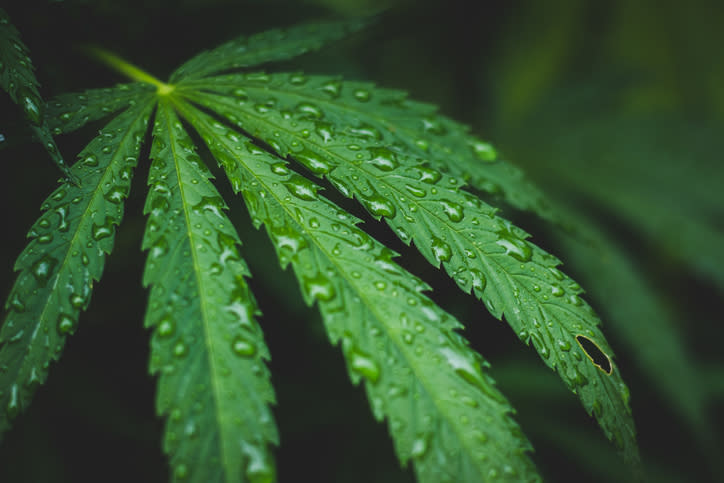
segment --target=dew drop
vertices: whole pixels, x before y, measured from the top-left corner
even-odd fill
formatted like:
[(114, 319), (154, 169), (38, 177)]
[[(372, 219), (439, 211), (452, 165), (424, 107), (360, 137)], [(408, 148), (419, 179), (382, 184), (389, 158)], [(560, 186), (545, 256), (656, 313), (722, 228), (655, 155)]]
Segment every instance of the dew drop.
[(497, 232), (499, 238), (496, 242), (496, 244), (504, 248), (507, 255), (508, 255), (521, 262), (527, 262), (531, 260), (532, 256), (532, 250), (527, 242), (519, 238), (512, 232), (508, 226), (502, 230)]
[(444, 199), (440, 201), (444, 212), (452, 222), (459, 222), (463, 219), (464, 215), (462, 206), (457, 203)]
[(169, 316), (165, 316), (165, 317), (161, 319), (158, 323), (158, 329), (157, 329), (159, 337), (165, 338), (170, 337), (175, 331), (175, 324)]
[(32, 273), (40, 287), (45, 287), (45, 286), (52, 274), (58, 262), (58, 260), (46, 254), (35, 262), (31, 267)]
[(205, 196), (196, 204), (191, 207), (193, 211), (198, 214), (202, 214), (211, 213), (218, 217), (223, 218), (223, 214), (222, 211), (224, 207), (224, 202), (221, 197), (217, 196)]
[(372, 383), (376, 383), (380, 376), (380, 370), (378, 365), (370, 356), (355, 348), (350, 346), (345, 349), (345, 355), (349, 364), (350, 369), (354, 372), (364, 377)]
[(76, 328), (76, 320), (69, 315), (61, 313), (58, 317), (57, 324), (57, 330), (60, 335), (66, 335), (74, 333)]
[(398, 167), (399, 164), (395, 153), (388, 149), (383, 147), (375, 147), (368, 150), (370, 154), (369, 162), (378, 169), (386, 172), (391, 171)]
[(20, 411), (20, 406), (18, 390), (18, 384), (12, 384), (10, 388), (9, 395), (9, 400), (6, 406), (6, 412), (8, 419), (13, 420), (17, 416)]
[(182, 342), (184, 341), (178, 341), (173, 348), (173, 353), (177, 358), (181, 358), (187, 355), (188, 351), (188, 350), (187, 346)]
[(410, 453), (413, 458), (420, 458), (424, 456), (428, 449), (429, 444), (428, 441), (428, 436), (423, 435), (414, 439), (411, 446)]
[(320, 88), (323, 92), (329, 96), (334, 99), (338, 98), (341, 92), (342, 85), (340, 81), (336, 80), (332, 80), (323, 84)]
[(426, 191), (422, 189), (416, 187), (406, 183), (405, 187), (408, 192), (412, 195), (416, 197), (421, 198), (426, 196)]
[(290, 193), (297, 198), (306, 201), (316, 200), (316, 187), (313, 182), (299, 175), (293, 174), (284, 184)]
[(264, 451), (258, 447), (242, 441), (242, 450), (247, 460), (245, 471), (245, 475), (250, 483), (272, 483), (275, 479), (275, 472), (273, 467), (268, 460), (268, 457)]
[(360, 197), (361, 202), (370, 213), (372, 215), (376, 217), (383, 216), (389, 218), (393, 218), (396, 213), (396, 208), (390, 201), (378, 194), (374, 194), (368, 197)]
[(414, 168), (418, 173), (419, 180), (428, 184), (434, 184), (438, 182), (441, 178), (441, 174), (437, 171), (433, 169), (426, 166), (418, 166)]
[(319, 107), (307, 102), (303, 102), (298, 104), (294, 109), (305, 118), (315, 119), (319, 119), (323, 117), (323, 113)]
[(356, 89), (353, 94), (355, 98), (356, 99), (361, 102), (367, 102), (370, 100), (371, 96), (370, 92), (366, 90), (362, 89)]
[(107, 216), (102, 224), (93, 224), (92, 229), (92, 236), (94, 240), (99, 241), (105, 238), (111, 237), (114, 233), (114, 222), (113, 217)]
[(254, 344), (248, 341), (241, 337), (237, 337), (232, 343), (231, 347), (233, 352), (238, 356), (247, 357), (253, 356), (256, 352), (256, 348)]
[(175, 468), (174, 473), (175, 478), (182, 480), (187, 478), (189, 473), (188, 467), (184, 464), (180, 464)]
[(450, 260), (452, 256), (452, 251), (449, 245), (444, 241), (437, 237), (433, 237), (432, 245), (431, 246), (434, 258), (439, 262), (445, 262)]
[(479, 292), (481, 292), (485, 289), (487, 282), (486, 278), (480, 270), (472, 268), (474, 269), (469, 269), (469, 272), (472, 278), (472, 287)]
[[(313, 152), (306, 149), (302, 151), (294, 154), (295, 159), (306, 167), (314, 174), (321, 175), (329, 173), (332, 169), (329, 163)], [(293, 175), (292, 178), (293, 178), (299, 175)], [(308, 199), (315, 199), (313, 197)]]
[(304, 288), (310, 297), (316, 298), (322, 302), (327, 302), (333, 299), (336, 294), (335, 288), (329, 280), (320, 273), (319, 273), (313, 277), (305, 277), (303, 283)]
[(473, 151), (477, 158), (483, 161), (489, 162), (497, 160), (497, 153), (493, 146), (487, 143), (479, 141), (476, 141), (470, 144)]

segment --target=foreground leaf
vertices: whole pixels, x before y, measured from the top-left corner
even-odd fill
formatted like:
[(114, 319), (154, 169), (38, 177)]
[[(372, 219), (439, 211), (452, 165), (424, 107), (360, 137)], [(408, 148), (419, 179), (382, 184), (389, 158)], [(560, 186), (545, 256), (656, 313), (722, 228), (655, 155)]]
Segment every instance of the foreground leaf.
[(68, 182), (61, 185), (42, 205), (44, 212), (29, 233), (31, 240), (16, 262), (15, 269), (20, 272), (6, 303), (9, 312), (0, 332), (0, 417), (0, 434), (7, 430), (12, 419), (26, 408), (35, 389), (45, 381), (50, 363), (61, 354), (66, 337), (76, 330), (80, 312), (88, 306), (94, 281), (100, 280), (106, 255), (112, 251), (115, 229), (123, 217), (123, 202), (128, 195), (132, 176), (152, 105), (149, 98), (139, 99), (138, 105), (116, 117), (80, 154), (81, 160), (70, 169), (81, 181), (81, 187)]
[(308, 180), (290, 171), (282, 160), (257, 147), (250, 141), (191, 107), (183, 107), (182, 112), (206, 141), (213, 154), (225, 169), (235, 191), (241, 192), (256, 226), (265, 225), (284, 268), (291, 263), (308, 304), (317, 301), (332, 342), (341, 345), (352, 381), (356, 383), (363, 379), (374, 414), (378, 420), (387, 418), (399, 459), (405, 464), (412, 459), (420, 482), (481, 481), (495, 478), (527, 481), (540, 479), (526, 453), (531, 448), (512, 419), (513, 409), (480, 367), (486, 364), (479, 355), (469, 349), (465, 340), (454, 331), (462, 326), (421, 293), (430, 287), (392, 262), (393, 253), (355, 226), (359, 221), (316, 193), (318, 188)]
[[(465, 293), (473, 292), (497, 318), (506, 317), (506, 321), (526, 344), (531, 342), (545, 363), (556, 371), (572, 391), (578, 395), (589, 414), (594, 414), (607, 437), (621, 449), (625, 458), (635, 464), (638, 460), (634, 426), (628, 401), (629, 393), (613, 360), (613, 352), (598, 327), (599, 319), (581, 297), (581, 287), (557, 269), (558, 260), (526, 240), (526, 233), (495, 215), (495, 210), (470, 194), (458, 189), (463, 183), (460, 179), (441, 173), (420, 160), (389, 149), (375, 140), (344, 134), (348, 126), (323, 122), (324, 112), (310, 113), (310, 109), (284, 105), (276, 98), (253, 99), (246, 90), (241, 97), (204, 93), (179, 85), (180, 93), (225, 117), (236, 126), (264, 141), (281, 156), (290, 156), (317, 176), (326, 178), (344, 196), (355, 197), (376, 220), (384, 217), (399, 239), (408, 244), (412, 241), (430, 263), (445, 270)], [(269, 82), (254, 74), (246, 80), (251, 85)], [(239, 84), (243, 92), (247, 84)], [(208, 85), (213, 90), (213, 78)]]
[(223, 211), (227, 207), (209, 180), (210, 174), (194, 151), (192, 142), (165, 98), (160, 104), (155, 123), (148, 196), (145, 211), (149, 216), (143, 247), (149, 250), (143, 284), (152, 286), (145, 325), (155, 329), (152, 340), (151, 372), (160, 374), (156, 410), (167, 417), (164, 448), (170, 456), (174, 479), (195, 482), (270, 482), (275, 475), (270, 446), (279, 442), (269, 405), (274, 397), (264, 359), (270, 358), (255, 318), (259, 311), (244, 279), (249, 273), (238, 252), (238, 236)]

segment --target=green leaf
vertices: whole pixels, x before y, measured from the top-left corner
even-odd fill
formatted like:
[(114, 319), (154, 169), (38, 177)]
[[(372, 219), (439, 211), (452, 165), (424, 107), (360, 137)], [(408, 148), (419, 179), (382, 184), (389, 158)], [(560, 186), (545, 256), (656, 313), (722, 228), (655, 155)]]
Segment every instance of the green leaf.
[(184, 107), (181, 111), (200, 133), (216, 158), (225, 169), (235, 191), (241, 192), (256, 226), (265, 225), (283, 267), (291, 263), (308, 304), (318, 301), (331, 342), (341, 344), (351, 379), (356, 384), (363, 380), (375, 417), (379, 420), (387, 418), (399, 459), (405, 464), (412, 459), (420, 482), (477, 481), (499, 478), (529, 481), (540, 479), (526, 452), (531, 448), (511, 416), (514, 411), (481, 366), (488, 366), (478, 354), (469, 349), (465, 340), (455, 332), (461, 325), (421, 293), (430, 287), (392, 262), (395, 254), (355, 226), (361, 222), (317, 194), (318, 186), (288, 169), (285, 162), (263, 150), (233, 131), (191, 107)]
[(30, 242), (18, 258), (14, 269), (20, 272), (6, 303), (9, 312), (0, 332), (0, 434), (7, 430), (12, 419), (26, 408), (35, 389), (46, 380), (49, 363), (61, 354), (66, 337), (77, 329), (79, 313), (88, 306), (94, 281), (100, 280), (106, 255), (112, 251), (115, 229), (123, 217), (123, 202), (128, 195), (132, 176), (152, 105), (147, 97), (108, 124), (101, 132), (79, 155), (81, 160), (70, 169), (81, 182), (81, 187), (66, 181), (41, 205), (44, 212), (29, 232)]
[(127, 107), (136, 104), (139, 98), (154, 91), (154, 87), (144, 83), (119, 84), (112, 88), (91, 89), (80, 93), (63, 94), (55, 97), (48, 102), (45, 111), (45, 123), (55, 134), (68, 133), (78, 129), (90, 122), (101, 119)]
[(609, 322), (609, 327), (627, 347), (628, 352), (662, 394), (662, 399), (677, 410), (700, 438), (705, 439), (713, 436), (706, 418), (706, 407), (707, 399), (698, 368), (694, 366), (684, 344), (684, 338), (679, 334), (672, 314), (637, 270), (635, 262), (605, 232), (586, 222), (581, 214), (576, 224), (586, 230), (586, 240), (596, 240), (596, 242), (587, 242), (559, 232), (551, 232), (569, 262), (580, 268), (582, 277)]
[(526, 178), (522, 171), (514, 165), (501, 159), (491, 145), (469, 134), (469, 128), (437, 113), (437, 106), (409, 100), (404, 92), (376, 87), (370, 83), (341, 80), (337, 77), (296, 74), (270, 74), (265, 76), (237, 74), (201, 79), (182, 80), (179, 87), (206, 90), (241, 98), (248, 97), (250, 101), (293, 111), (309, 119), (342, 127), (345, 134), (383, 144), (391, 149), (427, 160), (435, 169), (464, 179), (477, 189), (501, 197), (516, 208), (533, 212), (546, 219), (568, 226), (572, 223), (552, 208), (544, 194)]
[(0, 7), (0, 85), (10, 96), (14, 103), (20, 105), (31, 125), (31, 129), (48, 153), (53, 161), (66, 177), (76, 183), (70, 170), (61, 155), (47, 125), (43, 124), (43, 107), (44, 103), (38, 91), (39, 84), (33, 72), (34, 68), (27, 48), (20, 38), (19, 33), (11, 23), (6, 12)]
[(164, 448), (170, 456), (174, 479), (195, 482), (264, 482), (273, 480), (274, 472), (270, 444), (277, 444), (278, 437), (269, 406), (274, 397), (264, 360), (270, 358), (260, 328), (253, 317), (259, 313), (244, 278), (250, 274), (238, 251), (239, 238), (224, 212), (225, 204), (209, 180), (211, 175), (196, 154), (191, 141), (167, 100), (162, 99), (156, 117), (147, 203), (144, 210), (149, 216), (143, 247), (149, 250), (143, 284), (152, 286), (145, 323), (154, 329), (150, 372), (159, 374), (157, 412), (166, 416)]
[(229, 69), (252, 66), (275, 61), (287, 60), (313, 50), (317, 50), (325, 44), (338, 39), (349, 33), (362, 27), (365, 23), (359, 19), (355, 21), (318, 23), (295, 26), (287, 29), (273, 29), (247, 37), (240, 37), (230, 41), (210, 51), (204, 51), (185, 63), (172, 74), (169, 82), (174, 83), (182, 80), (202, 77)]
[[(252, 98), (246, 93), (241, 98), (198, 92), (179, 86), (179, 93), (222, 115), (238, 127), (262, 140), (282, 156), (290, 156), (319, 177), (323, 176), (346, 197), (355, 197), (376, 220), (383, 217), (399, 238), (408, 245), (412, 241), (429, 262), (444, 269), (466, 293), (473, 292), (497, 319), (506, 316), (506, 321), (526, 344), (531, 342), (546, 364), (555, 370), (573, 392), (578, 394), (587, 412), (595, 415), (604, 432), (634, 465), (638, 460), (634, 426), (628, 401), (629, 393), (613, 360), (613, 353), (598, 327), (599, 319), (582, 299), (580, 286), (557, 269), (559, 260), (527, 241), (527, 233), (495, 215), (495, 210), (467, 192), (459, 190), (462, 180), (439, 172), (420, 160), (392, 150), (375, 140), (345, 134), (347, 126), (311, 119), (305, 107), (300, 113), (267, 99), (263, 102)], [(254, 75), (251, 84), (264, 82)], [(325, 111), (318, 107), (322, 119)]]

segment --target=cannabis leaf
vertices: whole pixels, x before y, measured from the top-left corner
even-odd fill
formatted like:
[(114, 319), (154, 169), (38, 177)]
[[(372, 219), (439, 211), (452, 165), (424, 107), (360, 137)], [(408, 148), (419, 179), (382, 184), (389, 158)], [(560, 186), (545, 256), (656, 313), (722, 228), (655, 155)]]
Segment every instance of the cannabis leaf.
[[(326, 181), (343, 196), (357, 200), (377, 222), (384, 219), (404, 244), (413, 244), (433, 266), (444, 269), (461, 290), (482, 300), (492, 315), (502, 319), (554, 369), (632, 464), (638, 459), (628, 394), (596, 315), (581, 298), (582, 288), (558, 269), (559, 260), (526, 240), (529, 235), (500, 216), (466, 186), (502, 195), (510, 204), (556, 220), (544, 197), (515, 167), (498, 159), (494, 149), (427, 105), (407, 100), (402, 93), (333, 77), (297, 73), (225, 72), (303, 54), (358, 27), (358, 23), (330, 23), (279, 30), (235, 40), (192, 58), (164, 83), (108, 52), (96, 50), (97, 57), (138, 82), (62, 96), (49, 103), (47, 125), (60, 134), (118, 112), (81, 154), (71, 171), (82, 180), (80, 187), (66, 181), (43, 205), (44, 213), (30, 232), (32, 239), (15, 266), (20, 272), (8, 302), (9, 315), (0, 333), (0, 401), (9, 415), (0, 420), (0, 432), (28, 403), (34, 387), (45, 379), (49, 362), (59, 356), (65, 336), (75, 330), (110, 249), (150, 117), (154, 113), (143, 248), (149, 252), (142, 282), (151, 289), (144, 325), (152, 330), (150, 371), (158, 376), (157, 412), (166, 418), (164, 449), (170, 456), (174, 481), (272, 481), (276, 477), (271, 447), (279, 442), (269, 405), (275, 402), (257, 305), (246, 281), (250, 274), (241, 254), (241, 240), (225, 212), (228, 207), (212, 182), (211, 169), (198, 153), (207, 150), (244, 201), (256, 228), (265, 227), (283, 269), (291, 265), (307, 305), (317, 304), (331, 342), (340, 346), (353, 384), (363, 382), (375, 418), (387, 421), (401, 463), (412, 461), (419, 481), (540, 480), (528, 453), (532, 448), (513, 419), (514, 410), (487, 373), (488, 365), (458, 332), (462, 324), (424, 295), (431, 287), (393, 261), (397, 254), (359, 228), (360, 220), (330, 201), (304, 172)], [(195, 145), (198, 133), (206, 148)]]
[(48, 127), (43, 122), (43, 114), (42, 109), (44, 104), (38, 91), (39, 84), (35, 77), (33, 70), (34, 68), (27, 48), (20, 38), (19, 33), (11, 23), (6, 12), (0, 7), (0, 85), (10, 96), (13, 101), (21, 106), (31, 126), (33, 132), (49, 154), (54, 162), (67, 178), (77, 182), (61, 155)]

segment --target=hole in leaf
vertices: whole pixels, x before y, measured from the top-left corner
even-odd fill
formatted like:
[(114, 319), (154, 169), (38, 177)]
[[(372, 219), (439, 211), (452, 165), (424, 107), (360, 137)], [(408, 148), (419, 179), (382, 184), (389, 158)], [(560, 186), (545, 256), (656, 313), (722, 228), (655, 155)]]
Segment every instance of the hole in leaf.
[(610, 359), (597, 345), (597, 344), (590, 339), (582, 335), (577, 335), (575, 339), (584, 352), (597, 367), (608, 375), (611, 375), (612, 371), (612, 365)]

